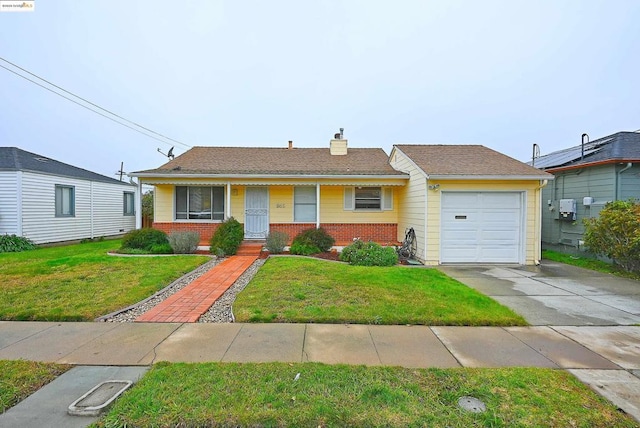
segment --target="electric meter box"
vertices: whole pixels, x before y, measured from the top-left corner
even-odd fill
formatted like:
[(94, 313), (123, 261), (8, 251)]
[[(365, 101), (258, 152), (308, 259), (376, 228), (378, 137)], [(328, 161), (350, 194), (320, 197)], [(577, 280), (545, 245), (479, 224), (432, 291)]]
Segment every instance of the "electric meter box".
[(565, 220), (569, 220), (573, 221), (576, 220), (576, 199), (561, 199), (559, 202), (559, 208), (560, 218)]
[(594, 202), (594, 198), (588, 196), (583, 198), (583, 205), (586, 206), (591, 206)]

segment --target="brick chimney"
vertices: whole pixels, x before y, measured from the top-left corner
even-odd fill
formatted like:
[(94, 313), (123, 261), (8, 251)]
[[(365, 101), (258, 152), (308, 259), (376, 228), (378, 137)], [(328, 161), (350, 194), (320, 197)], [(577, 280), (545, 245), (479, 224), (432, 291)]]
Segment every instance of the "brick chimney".
[(293, 142), (294, 141), (290, 140), (288, 142), (288, 148), (289, 150), (293, 149)]

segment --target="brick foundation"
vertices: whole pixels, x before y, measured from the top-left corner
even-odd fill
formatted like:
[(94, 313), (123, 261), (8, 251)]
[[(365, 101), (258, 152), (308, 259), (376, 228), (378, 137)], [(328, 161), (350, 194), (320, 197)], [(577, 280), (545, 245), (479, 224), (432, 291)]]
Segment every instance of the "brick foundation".
[[(359, 238), (364, 241), (373, 241), (382, 244), (393, 244), (397, 243), (397, 224), (392, 223), (354, 224), (325, 223), (321, 223), (321, 227), (336, 240), (336, 245), (344, 246), (352, 242), (354, 238)], [(315, 223), (310, 223), (306, 224), (270, 224), (270, 231), (280, 231), (288, 234), (291, 240), (299, 233), (306, 229), (315, 228)]]
[[(336, 240), (336, 245), (342, 246), (347, 245), (352, 242), (354, 238), (359, 238), (364, 241), (373, 241), (382, 244), (397, 244), (397, 224), (393, 223), (356, 224), (354, 223), (342, 224), (338, 223), (322, 223), (321, 227)], [(166, 233), (187, 231), (200, 233), (200, 245), (209, 245), (209, 242), (215, 231), (219, 227), (221, 223), (162, 223), (154, 222), (152, 227)], [(315, 228), (315, 223), (297, 223), (295, 224), (270, 224), (270, 231), (280, 231), (288, 234), (290, 238), (290, 242), (297, 234), (306, 229)]]

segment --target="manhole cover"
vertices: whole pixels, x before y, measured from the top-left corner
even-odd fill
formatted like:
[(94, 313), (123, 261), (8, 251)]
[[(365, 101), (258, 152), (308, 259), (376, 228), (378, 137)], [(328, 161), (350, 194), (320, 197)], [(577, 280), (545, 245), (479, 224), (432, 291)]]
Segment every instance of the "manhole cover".
[(458, 406), (465, 410), (469, 412), (476, 413), (481, 413), (486, 411), (486, 406), (483, 402), (476, 398), (468, 396), (462, 396), (458, 401)]
[(99, 384), (73, 402), (68, 409), (68, 414), (76, 416), (97, 416), (107, 407), (120, 395), (134, 383), (128, 380), (109, 380)]

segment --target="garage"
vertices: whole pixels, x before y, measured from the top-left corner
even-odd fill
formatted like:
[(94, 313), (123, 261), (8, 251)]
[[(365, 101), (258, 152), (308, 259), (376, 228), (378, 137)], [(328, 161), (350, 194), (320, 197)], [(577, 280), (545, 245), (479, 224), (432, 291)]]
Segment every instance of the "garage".
[(524, 255), (523, 250), (524, 233), (523, 192), (441, 192), (441, 263), (522, 263)]

